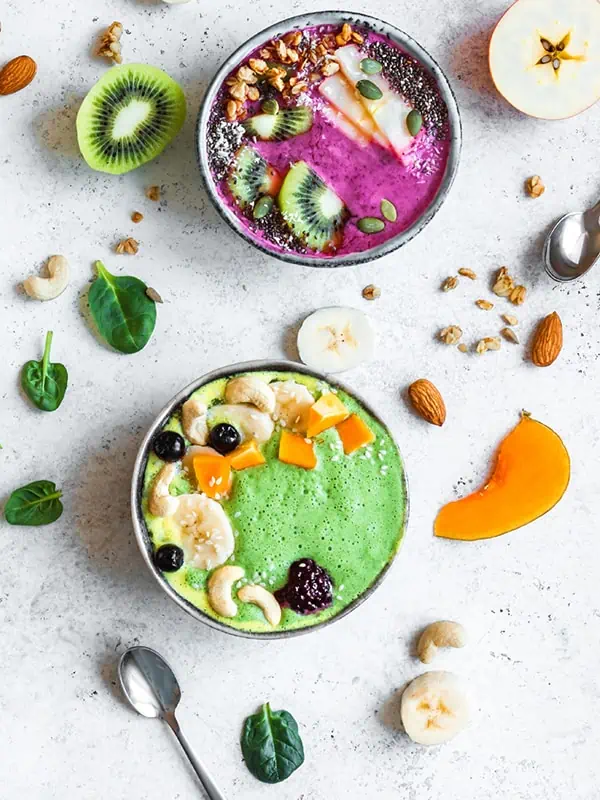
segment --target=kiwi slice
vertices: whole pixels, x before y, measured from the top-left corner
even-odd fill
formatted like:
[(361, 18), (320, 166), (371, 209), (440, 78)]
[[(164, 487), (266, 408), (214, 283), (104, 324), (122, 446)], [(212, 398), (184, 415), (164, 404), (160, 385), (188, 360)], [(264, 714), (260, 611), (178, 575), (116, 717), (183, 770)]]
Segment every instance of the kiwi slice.
[(163, 71), (154, 67), (138, 64), (129, 64), (110, 68), (88, 93), (77, 115), (77, 133), (80, 150), (85, 160), (92, 169), (113, 174), (124, 174), (157, 157), (182, 127), (186, 113), (186, 101), (181, 87)]
[(282, 110), (275, 114), (260, 114), (249, 118), (243, 124), (247, 132), (258, 139), (268, 141), (273, 140), (282, 141), (304, 133), (311, 129), (313, 122), (313, 112), (308, 106), (299, 106), (294, 108)]
[(227, 183), (230, 191), (240, 207), (244, 208), (253, 203), (262, 195), (275, 195), (279, 189), (281, 182), (279, 175), (255, 149), (247, 145), (243, 145), (237, 152)]
[(344, 225), (349, 213), (343, 202), (335, 193), (303, 160), (292, 165), (284, 180), (278, 199), (279, 207), (285, 220), (294, 233), (299, 238), (310, 248), (321, 252), (335, 250), (342, 242)]

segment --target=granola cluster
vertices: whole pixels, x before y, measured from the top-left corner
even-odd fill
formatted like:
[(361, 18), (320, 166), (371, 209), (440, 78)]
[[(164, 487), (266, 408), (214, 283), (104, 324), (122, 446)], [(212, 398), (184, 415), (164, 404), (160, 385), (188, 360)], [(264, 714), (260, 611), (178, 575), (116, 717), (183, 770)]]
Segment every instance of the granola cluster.
[(111, 24), (101, 36), (97, 52), (98, 56), (110, 59), (115, 63), (122, 64), (121, 45), (121, 37), (123, 33), (123, 26), (120, 22), (116, 21)]
[(226, 80), (227, 94), (224, 104), (226, 117), (229, 122), (243, 120), (247, 114), (247, 103), (259, 101), (268, 89), (274, 89), (285, 98), (297, 97), (307, 90), (309, 86), (339, 71), (340, 66), (333, 58), (334, 50), (351, 42), (362, 44), (365, 38), (345, 22), (338, 34), (328, 33), (317, 39), (298, 31), (293, 31), (278, 39), (274, 39), (260, 50), (257, 57), (251, 58)]

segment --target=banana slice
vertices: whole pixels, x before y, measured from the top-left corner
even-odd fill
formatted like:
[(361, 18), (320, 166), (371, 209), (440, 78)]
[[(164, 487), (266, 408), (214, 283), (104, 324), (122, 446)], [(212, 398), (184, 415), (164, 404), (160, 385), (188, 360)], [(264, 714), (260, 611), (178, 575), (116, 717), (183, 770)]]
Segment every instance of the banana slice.
[(407, 734), (414, 741), (423, 745), (436, 745), (450, 740), (466, 727), (469, 721), (469, 705), (460, 683), (454, 674), (444, 671), (433, 671), (421, 675), (411, 682), (402, 695), (401, 706), (401, 718)]
[(182, 469), (189, 474), (193, 474), (194, 470), (193, 463), (194, 458), (199, 455), (205, 455), (218, 456), (219, 452), (208, 446), (191, 445), (187, 450), (186, 453), (181, 462)]
[(302, 434), (306, 433), (308, 425), (308, 411), (314, 405), (315, 399), (306, 386), (291, 380), (275, 382), (270, 385), (275, 397), (276, 403), (273, 417), (281, 426)]
[(230, 423), (240, 431), (244, 440), (249, 439), (254, 439), (259, 443), (263, 443), (269, 440), (274, 430), (274, 423), (269, 414), (259, 410), (254, 406), (242, 404), (232, 405), (228, 403), (211, 407), (208, 412), (208, 423), (211, 428), (222, 422)]
[(200, 569), (211, 570), (223, 564), (234, 553), (235, 540), (231, 524), (225, 512), (219, 503), (203, 494), (179, 495), (177, 508), (170, 521), (178, 528), (185, 548), (192, 563)]
[(370, 320), (362, 311), (347, 307), (331, 307), (318, 310), (305, 319), (298, 334), (297, 344), (301, 360), (308, 366), (316, 370), (328, 373), (338, 373), (355, 367), (363, 362), (372, 358), (374, 354), (375, 336)]
[(246, 403), (255, 406), (261, 411), (272, 414), (275, 408), (275, 398), (272, 390), (266, 382), (255, 376), (243, 376), (230, 380), (227, 384), (225, 391), (225, 401), (230, 404), (237, 404)]

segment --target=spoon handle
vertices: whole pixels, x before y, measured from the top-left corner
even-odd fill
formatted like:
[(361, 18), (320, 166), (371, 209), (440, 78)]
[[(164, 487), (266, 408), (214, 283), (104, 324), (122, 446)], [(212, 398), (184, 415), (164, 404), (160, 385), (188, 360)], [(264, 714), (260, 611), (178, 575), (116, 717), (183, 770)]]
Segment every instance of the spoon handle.
[(196, 773), (202, 785), (209, 800), (225, 800), (224, 796), (217, 787), (207, 770), (195, 754), (180, 728), (178, 721), (172, 713), (163, 717), (177, 738), (189, 761), (192, 767)]

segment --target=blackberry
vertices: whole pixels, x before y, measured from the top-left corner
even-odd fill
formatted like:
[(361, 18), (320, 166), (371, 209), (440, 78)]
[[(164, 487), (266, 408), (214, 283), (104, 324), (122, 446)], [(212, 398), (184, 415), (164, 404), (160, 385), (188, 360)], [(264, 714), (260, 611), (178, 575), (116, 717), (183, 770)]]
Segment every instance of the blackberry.
[(276, 592), (275, 596), (281, 606), (289, 608), (297, 613), (304, 615), (315, 613), (331, 606), (333, 602), (333, 582), (328, 572), (312, 559), (300, 559), (290, 566), (287, 584)]

